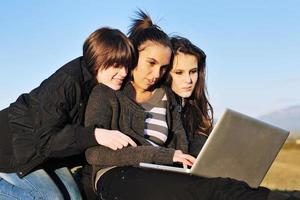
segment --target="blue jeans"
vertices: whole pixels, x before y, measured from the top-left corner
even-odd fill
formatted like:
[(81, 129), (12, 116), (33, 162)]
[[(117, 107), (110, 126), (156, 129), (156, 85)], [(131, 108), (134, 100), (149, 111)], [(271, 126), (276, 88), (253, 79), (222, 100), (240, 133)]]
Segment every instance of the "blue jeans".
[[(47, 172), (43, 169), (39, 169), (29, 174), (22, 178), (19, 178), (16, 173), (0, 173), (0, 200), (10, 200), (12, 199), (17, 200), (38, 199), (45, 200), (49, 200), (64, 199), (63, 193), (61, 191), (58, 186)], [(63, 184), (68, 194), (72, 200), (81, 200), (82, 198), (79, 190), (68, 168), (64, 167), (55, 170), (54, 172)]]

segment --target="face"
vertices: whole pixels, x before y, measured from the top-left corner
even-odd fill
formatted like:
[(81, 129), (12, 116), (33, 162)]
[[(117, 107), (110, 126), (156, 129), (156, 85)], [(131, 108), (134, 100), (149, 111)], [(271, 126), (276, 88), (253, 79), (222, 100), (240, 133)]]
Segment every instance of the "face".
[(96, 80), (97, 78), (98, 83), (101, 83), (109, 87), (114, 90), (118, 90), (121, 88), (123, 81), (127, 74), (127, 69), (123, 66), (111, 66), (106, 69), (99, 69), (97, 73)]
[(146, 91), (158, 81), (162, 77), (166, 70), (169, 65), (171, 56), (171, 49), (160, 44), (155, 42), (150, 41), (146, 41), (140, 46), (139, 50), (139, 54), (138, 63), (132, 73), (133, 77), (133, 84), (136, 90)]
[(179, 52), (175, 55), (173, 64), (172, 69), (170, 73), (172, 78), (172, 83), (171, 87), (174, 92), (181, 97), (186, 98), (190, 97), (192, 94), (194, 90), (198, 77), (198, 64), (197, 59), (194, 55), (184, 54)]

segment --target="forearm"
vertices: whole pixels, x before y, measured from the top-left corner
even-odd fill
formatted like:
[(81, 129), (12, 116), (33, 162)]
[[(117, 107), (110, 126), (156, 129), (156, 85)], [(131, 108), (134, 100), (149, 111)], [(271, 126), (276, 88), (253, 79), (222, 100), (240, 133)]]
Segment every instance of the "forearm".
[(141, 162), (145, 162), (161, 164), (173, 164), (173, 157), (175, 150), (170, 148), (165, 148), (161, 147), (161, 148), (150, 146), (127, 147), (119, 150), (115, 150), (115, 151), (103, 146), (97, 146), (87, 149), (86, 154), (86, 158), (89, 164), (94, 165), (117, 166), (125, 166), (136, 165)]
[(87, 148), (94, 146), (98, 144), (95, 138), (94, 133), (94, 127), (85, 127), (78, 125), (66, 125), (64, 128), (52, 133), (49, 141), (50, 157), (61, 157), (68, 156), (84, 152)]

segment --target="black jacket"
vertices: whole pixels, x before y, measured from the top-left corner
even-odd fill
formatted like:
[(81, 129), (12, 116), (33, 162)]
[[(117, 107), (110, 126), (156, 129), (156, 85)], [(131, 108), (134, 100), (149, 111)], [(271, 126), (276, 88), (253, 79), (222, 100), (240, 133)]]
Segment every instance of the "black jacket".
[(24, 176), (30, 172), (34, 168), (39, 166), (50, 158), (62, 158), (82, 153), (87, 148), (97, 144), (94, 135), (94, 127), (83, 127), (85, 109), (89, 94), (96, 83), (95, 79), (86, 67), (85, 62), (82, 57), (73, 60), (62, 67), (47, 79), (42, 82), (40, 86), (36, 88), (27, 94), (23, 94), (5, 110), (1, 111), (0, 118), (0, 132), (1, 136), (0, 143), (0, 172), (17, 172), (20, 177)]

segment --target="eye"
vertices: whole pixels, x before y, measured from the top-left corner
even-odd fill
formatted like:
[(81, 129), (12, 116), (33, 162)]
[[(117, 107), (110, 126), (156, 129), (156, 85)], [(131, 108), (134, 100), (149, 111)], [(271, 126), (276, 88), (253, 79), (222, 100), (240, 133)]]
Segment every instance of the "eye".
[(192, 74), (193, 74), (197, 73), (197, 69), (195, 69), (197, 68), (193, 69), (189, 72)]
[(156, 63), (154, 61), (150, 61), (148, 62), (150, 66), (154, 66)]
[(182, 75), (183, 73), (184, 72), (180, 70), (176, 70), (174, 73), (178, 75)]

